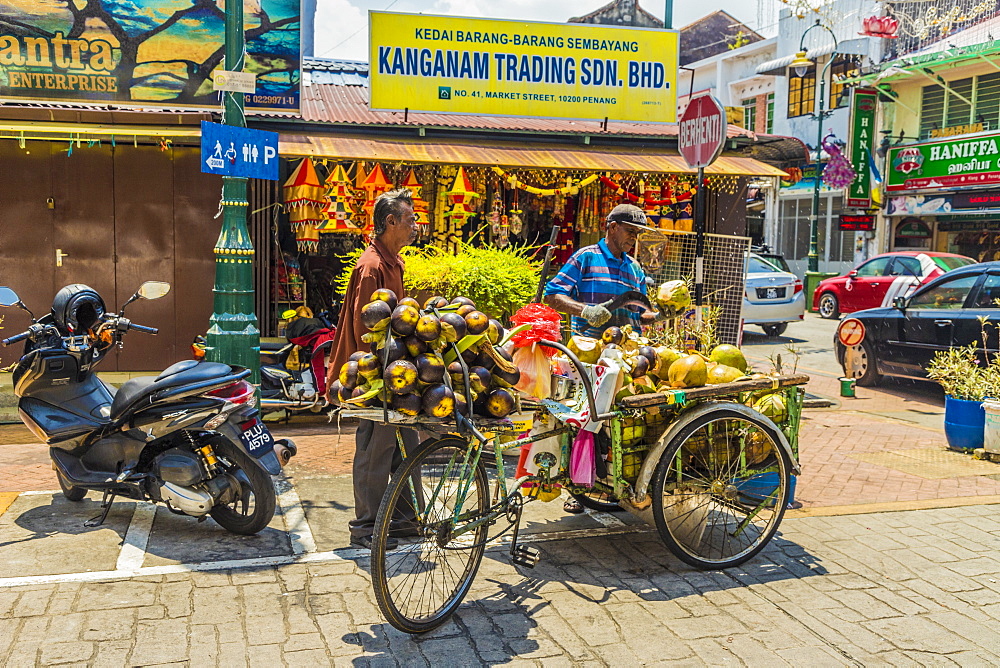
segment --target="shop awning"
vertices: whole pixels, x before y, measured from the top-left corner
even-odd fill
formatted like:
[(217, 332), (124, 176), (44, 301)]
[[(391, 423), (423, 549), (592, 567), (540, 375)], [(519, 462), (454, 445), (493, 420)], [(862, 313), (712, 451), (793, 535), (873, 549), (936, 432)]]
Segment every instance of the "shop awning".
[[(279, 138), (279, 153), (284, 157), (305, 156), (338, 159), (417, 163), (428, 163), (575, 170), (692, 173), (677, 152), (658, 149), (599, 147), (546, 144), (494, 142), (484, 140), (452, 139), (445, 141), (430, 141), (419, 138), (380, 138), (340, 135), (295, 135), (282, 133)], [(719, 175), (786, 177), (786, 172), (752, 158), (724, 156), (705, 170), (706, 174)]]

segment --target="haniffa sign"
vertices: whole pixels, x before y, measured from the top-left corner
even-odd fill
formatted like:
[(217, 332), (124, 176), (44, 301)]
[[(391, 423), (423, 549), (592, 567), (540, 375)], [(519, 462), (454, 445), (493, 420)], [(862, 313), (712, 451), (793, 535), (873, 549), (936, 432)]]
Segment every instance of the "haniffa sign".
[[(213, 89), (212, 72), (222, 67), (224, 32), (224, 1), (180, 0), (5, 0), (0, 3), (0, 101), (17, 101), (108, 104), (119, 106), (217, 108), (220, 96)], [(253, 0), (258, 11), (245, 13), (247, 59), (243, 70), (256, 75), (256, 92), (245, 97), (248, 108), (296, 111), (299, 107), (300, 51), (300, 0)]]
[(877, 102), (877, 92), (872, 89), (855, 89), (853, 93), (849, 150), (850, 161), (856, 174), (847, 194), (847, 207), (868, 209), (871, 205), (871, 170), (869, 164), (873, 145), (875, 113)]
[(496, 115), (672, 122), (676, 119), (676, 81), (678, 45), (677, 31), (636, 29), (585, 24), (557, 24), (376, 12), (370, 12), (370, 105), (372, 109)]
[(937, 140), (890, 149), (886, 191), (891, 192), (963, 187), (976, 187), (1000, 184), (1000, 131)]

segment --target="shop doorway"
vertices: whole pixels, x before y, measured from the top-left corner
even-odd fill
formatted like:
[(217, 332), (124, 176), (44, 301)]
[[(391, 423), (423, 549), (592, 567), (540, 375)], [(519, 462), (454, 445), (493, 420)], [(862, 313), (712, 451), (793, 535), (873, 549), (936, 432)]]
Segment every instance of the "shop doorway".
[(903, 219), (896, 225), (893, 243), (893, 250), (930, 250), (932, 235), (930, 225), (917, 217), (908, 217)]

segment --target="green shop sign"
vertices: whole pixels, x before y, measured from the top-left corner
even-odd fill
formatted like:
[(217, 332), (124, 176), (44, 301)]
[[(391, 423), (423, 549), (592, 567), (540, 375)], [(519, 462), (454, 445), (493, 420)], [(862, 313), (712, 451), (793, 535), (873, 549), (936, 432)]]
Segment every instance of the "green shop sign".
[(888, 156), (887, 192), (1000, 185), (1000, 132), (988, 132), (909, 145), (890, 149)]
[(869, 164), (872, 147), (877, 101), (877, 92), (872, 89), (855, 89), (853, 94), (849, 151), (851, 165), (856, 175), (847, 194), (846, 207), (868, 208), (871, 206), (871, 172)]

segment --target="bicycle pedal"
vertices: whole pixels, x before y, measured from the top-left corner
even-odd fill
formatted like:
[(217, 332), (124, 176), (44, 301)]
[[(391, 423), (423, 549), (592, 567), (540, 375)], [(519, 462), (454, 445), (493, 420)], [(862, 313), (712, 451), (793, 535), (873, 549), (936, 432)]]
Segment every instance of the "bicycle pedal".
[(511, 559), (514, 564), (530, 568), (534, 568), (540, 560), (541, 554), (539, 550), (535, 548), (526, 546), (516, 546), (511, 553)]

